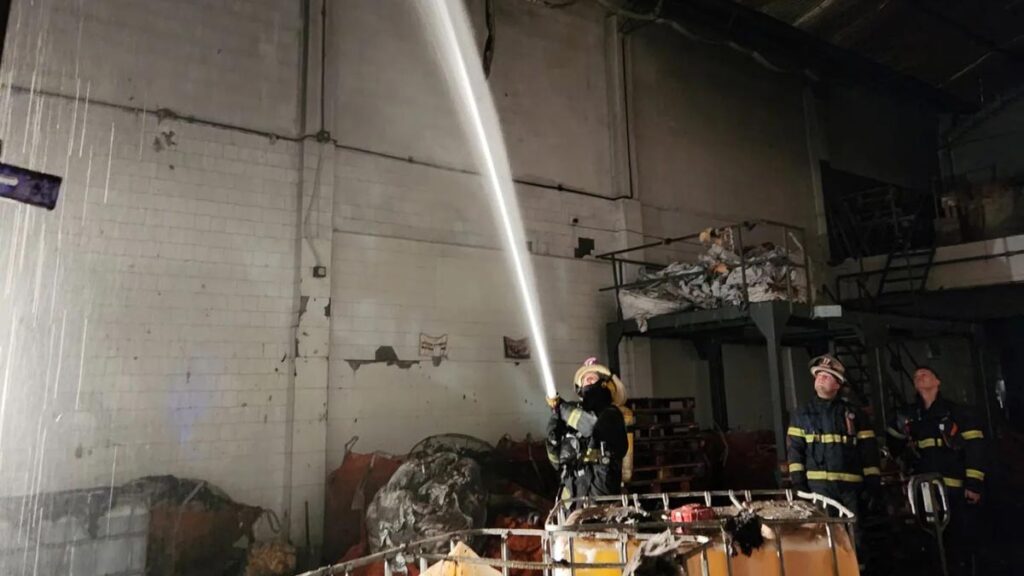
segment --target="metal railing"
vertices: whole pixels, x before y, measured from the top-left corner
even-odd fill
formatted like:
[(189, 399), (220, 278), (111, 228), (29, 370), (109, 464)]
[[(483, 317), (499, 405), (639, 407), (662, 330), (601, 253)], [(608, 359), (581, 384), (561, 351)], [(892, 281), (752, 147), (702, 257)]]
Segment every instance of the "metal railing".
[[(458, 531), (391, 548), (365, 557), (304, 572), (301, 576), (350, 575), (361, 568), (384, 562), (385, 576), (406, 570), (408, 564), (418, 565), (421, 573), (432, 563), (444, 561), (456, 564), (489, 566), (509, 576), (511, 570), (540, 572), (545, 576), (560, 574), (574, 576), (581, 570), (625, 570), (630, 564), (630, 544), (637, 545), (670, 531), (677, 546), (676, 558), (683, 563), (699, 558), (701, 576), (712, 576), (708, 551), (713, 544), (712, 534), (720, 538), (725, 551), (726, 575), (733, 576), (732, 539), (726, 528), (726, 519), (680, 523), (661, 520), (632, 523), (590, 523), (570, 525), (568, 516), (573, 509), (609, 505), (646, 511), (659, 510), (666, 513), (684, 503), (730, 504), (740, 510), (758, 500), (785, 503), (804, 502), (814, 504), (819, 513), (810, 517), (761, 519), (762, 524), (774, 532), (774, 551), (779, 564), (779, 574), (785, 576), (784, 547), (780, 529), (808, 525), (824, 525), (832, 560), (832, 576), (840, 576), (835, 529), (845, 529), (851, 546), (853, 541), (851, 530), (855, 520), (853, 513), (835, 501), (819, 495), (789, 490), (748, 490), (641, 494), (578, 499), (562, 501), (550, 512), (544, 529), (477, 529)], [(484, 537), (501, 538), (500, 558), (456, 556), (435, 552), (438, 545), (447, 542), (451, 545)], [(617, 550), (617, 562), (576, 562), (579, 540), (586, 540), (591, 547), (596, 540), (607, 540)], [(536, 538), (543, 553), (541, 562), (510, 559), (510, 537)], [(632, 555), (643, 554), (638, 547)], [(568, 559), (558, 557), (567, 551)]]
[[(618, 319), (623, 321), (621, 299), (621, 291), (641, 288), (674, 280), (691, 278), (707, 273), (703, 270), (682, 272), (650, 279), (626, 282), (626, 266), (634, 266), (652, 270), (664, 270), (668, 265), (627, 256), (641, 251), (683, 244), (706, 249), (710, 244), (700, 242), (701, 235), (709, 230), (729, 238), (729, 251), (737, 256), (741, 273), (741, 306), (747, 306), (751, 302), (746, 273), (751, 263), (747, 255), (748, 249), (765, 242), (744, 243), (744, 232), (749, 233), (757, 229), (773, 231), (781, 236), (781, 245), (790, 269), (786, 274), (785, 300), (798, 301), (800, 287), (804, 290), (808, 303), (812, 300), (809, 256), (807, 252), (806, 234), (803, 228), (784, 223), (767, 220), (753, 220), (706, 229), (703, 231), (676, 237), (667, 238), (633, 247), (599, 254), (595, 258), (608, 261), (612, 266), (613, 284), (598, 290), (602, 292), (615, 291)], [(802, 270), (804, 275), (801, 286), (794, 286), (792, 280), (793, 270)], [(799, 261), (794, 262), (790, 256), (793, 244), (802, 255)]]
[[(299, 576), (321, 576), (340, 575), (349, 576), (359, 569), (383, 562), (385, 576), (404, 572), (409, 564), (418, 565), (421, 574), (433, 563), (444, 561), (459, 564), (488, 566), (500, 570), (504, 576), (508, 576), (511, 570), (537, 571), (550, 576), (557, 570), (570, 572), (574, 576), (579, 570), (623, 570), (629, 561), (624, 546), (617, 562), (597, 563), (555, 560), (552, 548), (557, 538), (567, 543), (572, 559), (577, 539), (594, 539), (596, 533), (623, 530), (622, 524), (588, 524), (577, 528), (517, 529), (475, 529), (453, 532), (394, 547), (358, 559), (326, 566), (303, 573)], [(432, 551), (437, 545), (447, 542), (453, 547), (457, 544), (482, 537), (496, 537), (501, 539), (500, 558), (459, 556)], [(509, 541), (511, 537), (536, 538), (543, 551), (542, 562), (510, 559)], [(678, 554), (685, 560), (700, 555), (703, 565), (707, 565), (707, 547), (711, 540), (707, 536), (679, 535), (673, 537), (686, 548)], [(624, 531), (619, 535), (623, 546), (628, 538), (641, 542), (657, 536), (656, 532), (628, 534)], [(672, 523), (658, 523), (659, 527), (666, 529), (673, 527)], [(629, 528), (642, 528), (646, 525), (634, 525)], [(705, 570), (703, 576), (709, 576), (709, 571)]]
[[(852, 553), (855, 553), (852, 529), (856, 521), (855, 514), (836, 501), (818, 494), (788, 490), (748, 490), (742, 491), (726, 490), (716, 491), (639, 494), (568, 500), (559, 502), (548, 517), (548, 528), (566, 526), (569, 512), (576, 507), (589, 507), (602, 504), (613, 505), (651, 512), (652, 505), (668, 517), (670, 511), (682, 505), (696, 503), (711, 507), (718, 501), (725, 500), (739, 511), (758, 501), (791, 504), (802, 501), (819, 506), (820, 513), (816, 516), (796, 518), (761, 518), (761, 523), (774, 533), (774, 547), (780, 576), (786, 575), (783, 539), (779, 529), (789, 527), (798, 527), (810, 525), (824, 525), (832, 564), (832, 576), (841, 576), (834, 527), (840, 527), (846, 530)], [(689, 533), (710, 535), (715, 534), (720, 539), (724, 549), (726, 576), (733, 576), (732, 539), (726, 527), (726, 518), (682, 523), (662, 522), (638, 523), (630, 527), (637, 530), (651, 530), (683, 528)], [(707, 547), (701, 551), (702, 576), (710, 576)], [(594, 529), (593, 525), (587, 524), (587, 528)]]

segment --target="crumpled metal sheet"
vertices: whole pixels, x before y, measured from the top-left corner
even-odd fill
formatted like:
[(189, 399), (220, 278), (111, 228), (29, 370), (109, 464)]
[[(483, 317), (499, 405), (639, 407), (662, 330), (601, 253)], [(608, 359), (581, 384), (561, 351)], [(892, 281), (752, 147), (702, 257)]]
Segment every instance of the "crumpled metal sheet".
[(769, 243), (747, 249), (744, 264), (735, 252), (718, 243), (712, 243), (698, 258), (696, 263), (675, 262), (663, 269), (655, 271), (640, 270), (638, 281), (665, 279), (638, 290), (624, 290), (619, 293), (624, 317), (636, 319), (641, 331), (646, 331), (646, 320), (656, 315), (693, 308), (708, 309), (739, 305), (744, 302), (744, 277), (750, 302), (781, 300), (807, 302), (806, 271), (793, 265), (803, 262), (802, 249), (790, 250)]
[[(481, 475), (481, 469), (478, 461), (442, 447), (434, 451), (421, 451), (412, 455), (395, 473), (387, 484), (375, 496), (367, 511), (366, 522), (370, 549), (375, 553), (387, 548), (451, 532), (485, 526), (487, 495)], [(437, 553), (447, 553), (448, 542), (440, 542), (433, 551)]]

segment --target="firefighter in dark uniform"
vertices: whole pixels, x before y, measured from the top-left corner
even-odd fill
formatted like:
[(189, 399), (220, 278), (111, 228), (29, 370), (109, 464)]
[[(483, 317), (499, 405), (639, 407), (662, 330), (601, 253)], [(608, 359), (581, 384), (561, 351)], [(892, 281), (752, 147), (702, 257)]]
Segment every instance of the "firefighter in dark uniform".
[(846, 381), (844, 365), (829, 354), (812, 359), (809, 370), (814, 377), (816, 397), (801, 408), (792, 419), (788, 431), (789, 470), (793, 486), (798, 490), (814, 492), (836, 500), (856, 514), (862, 507), (862, 501), (875, 495), (880, 484), (879, 454), (876, 436), (863, 412), (842, 397), (839, 392)]
[(623, 461), (628, 451), (626, 419), (620, 406), (625, 400), (624, 390), (620, 382), (609, 369), (597, 363), (596, 358), (591, 358), (575, 373), (574, 384), (579, 402), (567, 402), (558, 397), (547, 399), (553, 413), (548, 423), (546, 447), (549, 460), (560, 473), (562, 485), (560, 497), (566, 499), (621, 494), (623, 478)]
[[(896, 424), (888, 429), (889, 434), (902, 442), (904, 460), (909, 466), (912, 474), (940, 473), (947, 492), (950, 510), (950, 523), (945, 532), (949, 564), (953, 574), (971, 574), (977, 542), (976, 535), (980, 528), (979, 517), (985, 478), (985, 449), (984, 434), (979, 424), (967, 408), (943, 397), (940, 392), (941, 380), (931, 367), (919, 367), (914, 374), (914, 384), (918, 394), (916, 403), (898, 416)], [(900, 447), (901, 442), (897, 442), (895, 448)]]

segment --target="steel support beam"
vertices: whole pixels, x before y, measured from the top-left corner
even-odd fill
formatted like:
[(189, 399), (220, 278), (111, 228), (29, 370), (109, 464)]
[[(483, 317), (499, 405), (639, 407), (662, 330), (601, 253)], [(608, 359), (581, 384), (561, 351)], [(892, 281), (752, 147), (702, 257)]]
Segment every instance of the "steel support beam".
[(721, 341), (716, 339), (702, 339), (694, 342), (696, 348), (701, 359), (707, 361), (708, 367), (712, 413), (715, 424), (720, 430), (725, 431), (729, 430), (726, 387), (725, 386), (725, 371), (723, 357), (723, 346)]
[(885, 357), (888, 341), (888, 331), (883, 323), (870, 316), (864, 316), (859, 331), (866, 350), (865, 355), (872, 386), (870, 401), (874, 410), (872, 424), (878, 438), (884, 438), (886, 425), (891, 412), (886, 403), (886, 396), (885, 391), (890, 384), (889, 380), (890, 376), (886, 366)]
[[(760, 302), (750, 304), (750, 315), (765, 339), (768, 362), (773, 423), (776, 446), (777, 461), (781, 463), (786, 460), (786, 427), (788, 420), (783, 384), (784, 380), (781, 343), (782, 333), (790, 314), (789, 306), (779, 302)], [(776, 467), (776, 480), (780, 480), (781, 467)]]
[(993, 394), (989, 393), (984, 362), (984, 336), (982, 330), (978, 326), (969, 342), (974, 381), (976, 401), (979, 410), (984, 421), (987, 438), (995, 439), (993, 417)]
[(616, 322), (606, 324), (607, 356), (608, 367), (614, 374), (621, 374), (621, 369), (619, 349), (624, 332), (622, 327), (622, 323)]

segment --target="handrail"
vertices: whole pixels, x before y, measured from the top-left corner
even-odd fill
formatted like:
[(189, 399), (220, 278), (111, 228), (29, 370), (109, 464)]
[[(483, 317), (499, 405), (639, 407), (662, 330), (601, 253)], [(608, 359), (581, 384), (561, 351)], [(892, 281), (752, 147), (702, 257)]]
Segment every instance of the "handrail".
[[(1024, 254), (1024, 249), (1020, 250), (1007, 250), (1000, 253), (958, 258), (938, 261), (933, 261), (930, 266), (934, 268), (938, 266), (969, 262), (1012, 257)], [(842, 274), (836, 276), (837, 281), (857, 277), (868, 277), (884, 273), (883, 269), (867, 270)], [(923, 263), (917, 265), (907, 266), (906, 268), (924, 267), (928, 265)]]
[[(508, 559), (508, 537), (513, 536), (540, 538), (547, 552), (552, 537), (565, 536), (569, 538), (570, 546), (576, 537), (594, 538), (596, 532), (620, 531), (629, 534), (637, 540), (646, 540), (673, 528), (696, 527), (696, 523), (676, 523), (664, 522), (637, 525), (609, 524), (588, 524), (573, 528), (553, 527), (542, 529), (512, 528), (484, 528), (455, 531), (397, 546), (353, 560), (333, 564), (302, 573), (298, 576), (318, 576), (349, 575), (357, 569), (384, 562), (386, 575), (392, 572), (392, 561), (399, 561), (402, 567), (409, 563), (406, 556), (422, 565), (427, 561), (443, 561), (495, 567), (550, 572), (559, 568), (577, 570), (622, 569), (626, 567), (628, 558), (621, 558), (619, 562), (607, 562), (603, 563), (552, 561), (537, 562)], [(425, 550), (446, 542), (454, 543), (467, 541), (480, 536), (501, 537), (501, 558), (451, 556)], [(706, 536), (677, 534), (673, 537), (682, 544), (687, 544), (692, 547), (681, 554), (686, 559), (699, 555), (706, 556), (710, 538)], [(658, 529), (659, 532), (637, 533), (638, 529), (645, 528)]]
[[(673, 499), (685, 498), (700, 501), (710, 506), (715, 498), (726, 499), (741, 510), (759, 497), (768, 497), (781, 503), (803, 501), (837, 511), (838, 517), (822, 512), (818, 515), (800, 518), (761, 518), (762, 525), (777, 532), (780, 527), (816, 524), (825, 525), (830, 547), (834, 550), (835, 536), (832, 527), (838, 525), (849, 531), (856, 520), (852, 512), (836, 501), (816, 494), (789, 490), (718, 491), (641, 494), (575, 499), (561, 502), (552, 510), (544, 529), (522, 528), (481, 528), (456, 531), (397, 546), (357, 559), (325, 566), (305, 572), (299, 576), (317, 576), (350, 575), (356, 570), (383, 561), (385, 565), (385, 574), (390, 576), (396, 569), (401, 570), (408, 564), (418, 562), (422, 571), (429, 562), (445, 561), (494, 567), (506, 573), (510, 569), (541, 571), (548, 576), (567, 572), (575, 575), (579, 570), (624, 569), (631, 564), (624, 538), (642, 542), (669, 532), (678, 546), (689, 546), (679, 554), (686, 560), (700, 556), (703, 576), (710, 576), (708, 553), (711, 537), (693, 533), (723, 534), (723, 544), (728, 545), (728, 537), (724, 531), (725, 518), (709, 521), (687, 522), (652, 521), (633, 524), (615, 523), (589, 523), (568, 526), (564, 520), (567, 509), (575, 505), (590, 506), (601, 503), (641, 509), (641, 501), (659, 500), (667, 511)], [(477, 537), (501, 537), (501, 558), (450, 556), (436, 552), (439, 544), (469, 541)], [(618, 562), (592, 563), (577, 562), (573, 551), (576, 538), (620, 541)], [(512, 536), (540, 538), (544, 561), (509, 560), (508, 539)], [(552, 549), (558, 541), (568, 546), (569, 560), (553, 558)], [(728, 574), (733, 573), (727, 557)], [(838, 568), (834, 565), (833, 574), (839, 576)], [(784, 558), (779, 554), (780, 569)]]
[[(806, 246), (806, 235), (803, 228), (789, 224), (765, 219), (759, 219), (713, 227), (714, 230), (729, 230), (732, 234), (732, 243), (731, 250), (739, 260), (739, 266), (742, 285), (742, 306), (747, 306), (750, 302), (750, 295), (747, 283), (747, 270), (750, 264), (746, 252), (743, 232), (753, 230), (759, 226), (780, 229), (783, 238), (779, 244), (786, 252), (787, 266), (791, 273), (796, 270), (804, 270), (804, 280), (800, 286), (794, 286), (789, 274), (787, 274), (785, 300), (795, 301), (802, 287), (809, 302), (813, 296), (811, 280), (809, 255)], [(599, 254), (594, 258), (609, 261), (612, 265), (613, 285), (599, 288), (599, 292), (615, 291), (618, 321), (624, 320), (622, 313), (621, 291), (661, 283), (677, 278), (698, 277), (704, 271), (684, 271), (657, 278), (625, 282), (625, 264), (665, 269), (667, 265), (635, 259), (628, 260), (620, 256), (636, 251), (688, 241), (701, 236), (701, 232), (663, 239), (659, 241)], [(791, 257), (792, 244), (796, 244), (803, 256), (802, 261), (794, 261)], [(797, 237), (790, 236), (796, 231)]]

